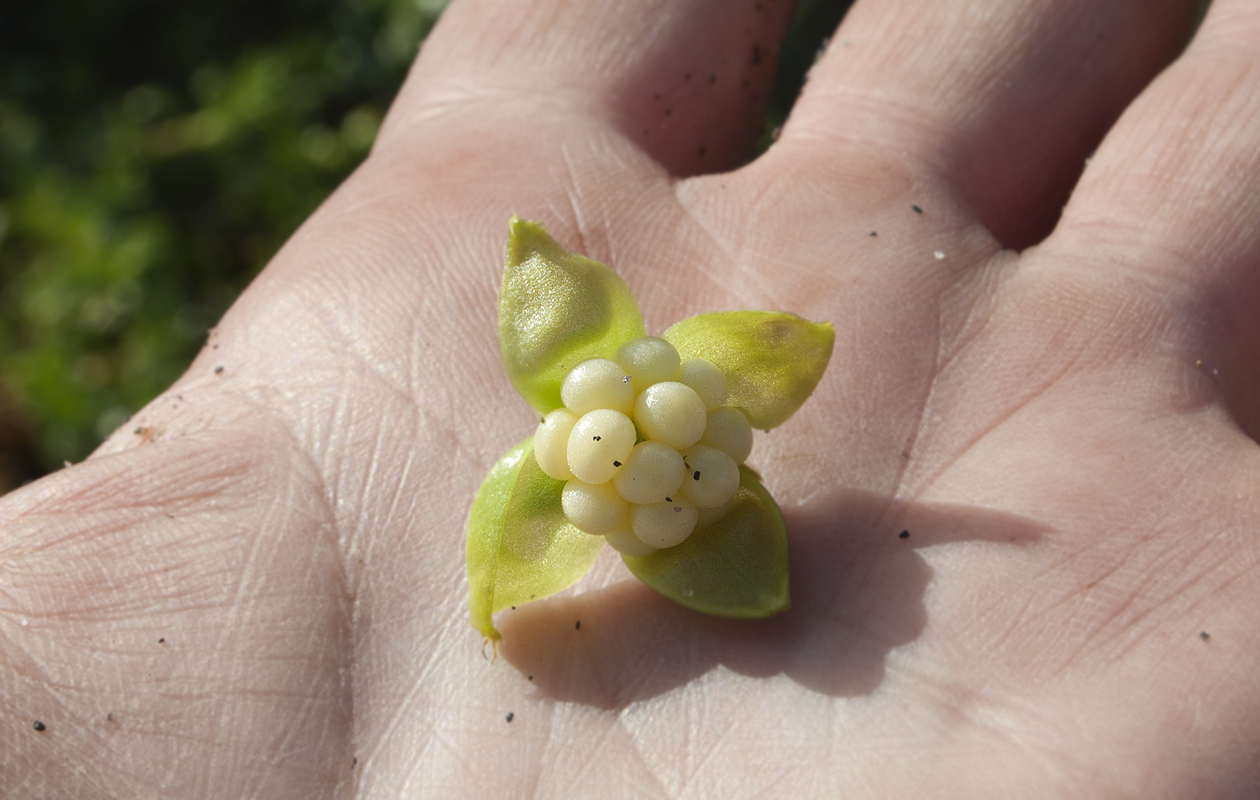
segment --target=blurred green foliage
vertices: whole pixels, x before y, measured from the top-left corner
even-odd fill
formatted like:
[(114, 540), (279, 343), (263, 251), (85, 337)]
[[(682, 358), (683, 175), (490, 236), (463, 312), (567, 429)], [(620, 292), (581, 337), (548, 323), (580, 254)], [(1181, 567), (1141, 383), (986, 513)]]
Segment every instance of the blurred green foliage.
[[(10, 434), (24, 425), (32, 440), (26, 476), (81, 459), (131, 414), (176, 379), (201, 345), (208, 329), (296, 227), (365, 156), (383, 116), (421, 42), (447, 0), (216, 0), (212, 3), (172, 3), (155, 0), (10, 0), (0, 14), (0, 461), (21, 447)], [(804, 0), (781, 58), (781, 71), (761, 148), (785, 116), (825, 35), (833, 29), (849, 3)], [(0, 462), (0, 492), (7, 487)]]
[(305, 217), (366, 155), (384, 111), (445, 0), (283, 0), (276, 2), (165, 3), (154, 0), (7, 3), (0, 26), (0, 384), (35, 431), (37, 459), (47, 469), (83, 457), (106, 435), (178, 376), (229, 303)]

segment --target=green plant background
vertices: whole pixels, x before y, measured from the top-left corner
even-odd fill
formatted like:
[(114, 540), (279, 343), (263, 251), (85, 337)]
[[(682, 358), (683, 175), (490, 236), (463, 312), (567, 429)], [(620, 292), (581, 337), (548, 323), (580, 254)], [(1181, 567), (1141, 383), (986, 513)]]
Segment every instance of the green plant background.
[[(0, 493), (84, 456), (182, 372), (217, 319), (293, 230), (366, 155), (385, 111), (446, 0), (217, 0), (212, 3), (173, 3), (156, 0), (17, 0), (0, 13)], [(797, 93), (825, 35), (833, 30), (849, 3), (820, 1), (801, 3), (780, 59), (780, 74), (759, 149), (766, 147)]]

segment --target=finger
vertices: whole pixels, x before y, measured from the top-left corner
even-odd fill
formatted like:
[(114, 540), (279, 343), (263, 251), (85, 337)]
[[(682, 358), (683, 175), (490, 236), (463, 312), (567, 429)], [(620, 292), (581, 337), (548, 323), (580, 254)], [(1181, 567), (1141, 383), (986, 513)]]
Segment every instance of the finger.
[(1059, 256), (1060, 269), (1096, 271), (1104, 263), (1113, 282), (1165, 306), (1177, 305), (1195, 316), (1198, 333), (1186, 338), (1181, 363), (1217, 385), (1238, 422), (1256, 439), (1260, 432), (1260, 372), (1255, 367), (1255, 354), (1260, 351), (1260, 271), (1260, 94), (1254, 90), (1260, 70), (1260, 8), (1253, 2), (1217, 1), (1186, 54), (1142, 96), (1116, 126), (1093, 159), (1064, 214), (1063, 224), (1047, 244), (1047, 256)]
[[(554, 123), (594, 118), (603, 121), (640, 146), (674, 174), (691, 174), (728, 168), (745, 157), (757, 131), (773, 76), (778, 43), (790, 14), (791, 4), (777, 0), (733, 4), (722, 0), (652, 0), (645, 2), (561, 0), (509, 3), (492, 0), (463, 0), (449, 8), (425, 46), (384, 133), (391, 136), (418, 119), (452, 106), (485, 103), (507, 113), (521, 142), (555, 142)], [(543, 141), (530, 133), (547, 130)]]
[(784, 130), (782, 146), (833, 153), (846, 142), (870, 143), (919, 163), (948, 182), (1005, 246), (1018, 248), (1039, 240), (1051, 229), (1085, 159), (1126, 104), (1178, 50), (1186, 38), (1195, 3), (1184, 0), (1119, 0), (1105, 4), (1092, 0), (1022, 0), (1000, 3), (976, 3), (965, 0), (905, 0), (856, 5), (837, 33)]

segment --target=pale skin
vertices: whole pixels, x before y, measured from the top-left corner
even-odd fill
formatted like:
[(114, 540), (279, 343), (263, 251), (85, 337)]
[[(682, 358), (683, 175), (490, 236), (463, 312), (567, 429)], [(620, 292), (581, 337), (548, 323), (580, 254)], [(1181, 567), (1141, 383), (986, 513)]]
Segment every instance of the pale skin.
[[(367, 162), (306, 224), (220, 323), (188, 373), (87, 460), (0, 499), (0, 787), (30, 797), (1249, 797), (1260, 780), (1260, 546), (1260, 372), (1260, 5), (1220, 0), (1181, 56), (1196, 2), (902, 0), (859, 3), (836, 34), (775, 146), (755, 163), (738, 166), (757, 127), (786, 10), (775, 3), (456, 0), (426, 45)], [(543, 221), (562, 244), (614, 266), (639, 298), (650, 334), (696, 312), (738, 308), (780, 309), (836, 324), (836, 354), (816, 394), (785, 426), (758, 440), (751, 459), (786, 512), (793, 556), (793, 611), (762, 623), (719, 621), (678, 608), (636, 582), (610, 552), (569, 594), (499, 615), (504, 642), (495, 662), (467, 621), (462, 532), (471, 497), (493, 461), (533, 430), (538, 416), (513, 392), (498, 357), (494, 306), (510, 214)]]

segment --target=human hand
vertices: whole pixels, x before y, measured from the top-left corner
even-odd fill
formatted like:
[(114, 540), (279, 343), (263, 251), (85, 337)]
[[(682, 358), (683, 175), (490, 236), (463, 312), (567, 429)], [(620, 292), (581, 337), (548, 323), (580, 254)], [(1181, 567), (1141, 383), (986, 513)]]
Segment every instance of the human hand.
[[(430, 38), (367, 163), (302, 229), (224, 319), (189, 372), (87, 461), (0, 500), (0, 693), (4, 707), (0, 784), (18, 796), (995, 796), (1240, 796), (1260, 781), (1256, 631), (1260, 388), (1256, 378), (1260, 171), (1259, 11), (1241, 0), (1219, 0), (1187, 53), (1152, 82), (1183, 41), (1195, 2), (862, 3), (845, 20), (773, 149), (733, 172), (756, 127), (787, 10), (776, 3), (458, 2)], [(563, 245), (614, 266), (640, 301), (650, 333), (693, 313), (730, 308), (780, 309), (836, 323), (836, 354), (819, 390), (790, 423), (759, 440), (751, 459), (784, 509), (791, 535), (794, 609), (757, 623), (714, 620), (675, 606), (634, 581), (610, 552), (572, 594), (501, 614), (502, 659), (487, 662), (467, 621), (462, 528), (473, 493), (495, 458), (530, 432), (535, 418), (502, 372), (493, 317), (510, 214), (544, 221)]]

